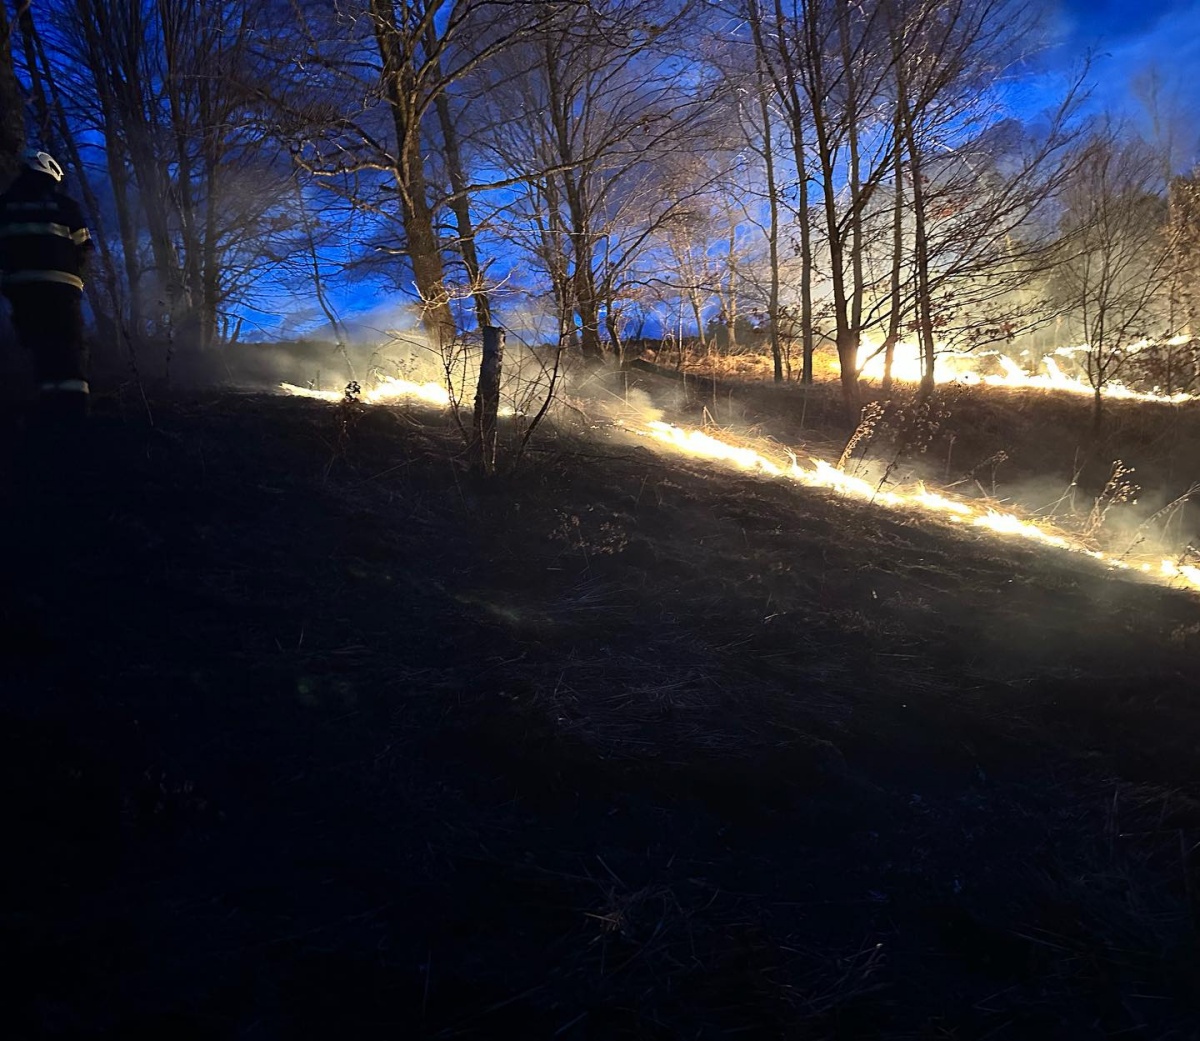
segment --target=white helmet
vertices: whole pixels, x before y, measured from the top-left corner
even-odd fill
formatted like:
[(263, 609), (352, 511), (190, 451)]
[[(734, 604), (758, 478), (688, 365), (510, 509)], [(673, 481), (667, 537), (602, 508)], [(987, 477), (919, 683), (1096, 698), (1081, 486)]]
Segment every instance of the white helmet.
[(57, 182), (61, 182), (64, 175), (62, 168), (52, 156), (35, 148), (29, 148), (22, 154), (22, 162), (28, 168), (36, 172), (50, 176)]

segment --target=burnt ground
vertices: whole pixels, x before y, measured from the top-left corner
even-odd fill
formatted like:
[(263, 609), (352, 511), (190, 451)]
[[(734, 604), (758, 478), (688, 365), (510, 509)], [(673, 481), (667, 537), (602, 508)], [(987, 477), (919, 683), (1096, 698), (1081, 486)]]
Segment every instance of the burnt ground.
[(545, 434), (516, 476), (480, 484), (460, 464), (458, 434), (441, 415), (395, 407), (348, 414), (314, 401), (215, 394), (155, 404), (153, 428), (133, 405), (103, 400), (84, 439), (17, 446), (5, 458), (0, 741), (4, 840), (0, 946), (6, 953), (6, 1038), (668, 1038), (1175, 1039), (1200, 1035), (1200, 703), (1200, 597), (1108, 577), (1084, 562), (655, 452), (611, 432)]

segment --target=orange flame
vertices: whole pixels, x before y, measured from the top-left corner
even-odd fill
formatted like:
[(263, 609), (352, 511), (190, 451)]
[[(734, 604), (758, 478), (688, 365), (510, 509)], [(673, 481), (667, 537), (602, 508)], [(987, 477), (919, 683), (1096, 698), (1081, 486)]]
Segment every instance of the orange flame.
[[(1200, 593), (1200, 568), (1164, 559), (1155, 566), (1148, 562), (1134, 563), (1090, 548), (1065, 533), (977, 503), (930, 491), (922, 483), (903, 491), (882, 490), (867, 481), (843, 472), (824, 460), (811, 457), (806, 467), (790, 452), (787, 462), (773, 460), (755, 449), (726, 441), (700, 430), (682, 428), (659, 420), (635, 424), (621, 422), (623, 429), (692, 457), (731, 465), (745, 471), (796, 482), (807, 487), (819, 488), (886, 508), (909, 510), (932, 515), (956, 525), (980, 528), (1002, 537), (1015, 537), (1096, 560), (1111, 570), (1141, 573), (1171, 586), (1181, 584)], [(431, 383), (420, 384), (400, 379), (390, 379), (364, 391), (361, 400), (372, 403), (385, 403), (414, 398), (433, 404), (450, 405), (450, 396), (443, 386)], [(280, 389), (292, 395), (334, 402), (342, 400), (343, 394), (307, 389), (284, 383)]]
[(658, 421), (647, 423), (643, 429), (626, 425), (632, 433), (645, 436), (691, 456), (732, 464), (744, 470), (792, 480), (809, 487), (816, 487), (889, 508), (913, 510), (937, 515), (953, 523), (987, 530), (999, 536), (1018, 537), (1050, 547), (1095, 559), (1112, 570), (1144, 573), (1173, 585), (1181, 582), (1193, 590), (1200, 591), (1200, 568), (1163, 559), (1156, 570), (1150, 563), (1132, 564), (1121, 558), (1092, 549), (1063, 532), (995, 509), (927, 490), (922, 484), (908, 491), (885, 491), (860, 478), (844, 473), (824, 460), (812, 458), (809, 466), (802, 465), (793, 455), (786, 467), (751, 448), (735, 445), (697, 430), (688, 430)]
[[(450, 394), (444, 386), (434, 382), (418, 383), (404, 378), (381, 378), (376, 384), (363, 388), (359, 401), (375, 404), (385, 404), (413, 398), (435, 405), (448, 406), (451, 402)], [(340, 403), (345, 397), (344, 392), (322, 391), (299, 387), (289, 383), (280, 383), (281, 389), (289, 395)]]
[[(935, 370), (935, 382), (1060, 391), (1069, 393), (1094, 395), (1094, 389), (1087, 379), (1066, 374), (1058, 359), (1069, 359), (1089, 351), (1086, 345), (1059, 348), (1043, 358), (1040, 364), (1042, 372), (1030, 372), (1015, 359), (999, 351), (982, 351), (969, 353), (947, 350), (938, 352), (938, 364)], [(1115, 380), (1108, 380), (1102, 388), (1102, 396), (1116, 399), (1178, 404), (1197, 399), (1194, 395), (1183, 393), (1168, 394), (1134, 390)], [(893, 367), (893, 377), (903, 382), (920, 382), (922, 365), (919, 349), (915, 344), (902, 342), (896, 345)], [(881, 381), (884, 374), (884, 358), (872, 348), (866, 352), (872, 355), (860, 371), (864, 377)], [(1150, 341), (1142, 340), (1123, 348), (1125, 353), (1135, 354), (1153, 345)], [(1002, 375), (981, 372), (980, 368), (988, 360), (994, 361), (1003, 371)], [(1179, 346), (1192, 340), (1190, 336), (1176, 336), (1164, 342), (1168, 346)]]

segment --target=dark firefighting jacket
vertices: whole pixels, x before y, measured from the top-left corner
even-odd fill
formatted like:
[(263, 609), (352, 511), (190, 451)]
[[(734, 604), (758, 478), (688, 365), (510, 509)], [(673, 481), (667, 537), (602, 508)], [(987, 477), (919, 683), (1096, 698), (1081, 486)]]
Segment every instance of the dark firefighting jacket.
[(84, 260), (93, 245), (79, 206), (73, 199), (55, 190), (50, 179), (41, 175), (29, 173), (20, 176), (0, 197), (0, 288), (6, 289), (29, 283), (61, 283), (82, 290)]

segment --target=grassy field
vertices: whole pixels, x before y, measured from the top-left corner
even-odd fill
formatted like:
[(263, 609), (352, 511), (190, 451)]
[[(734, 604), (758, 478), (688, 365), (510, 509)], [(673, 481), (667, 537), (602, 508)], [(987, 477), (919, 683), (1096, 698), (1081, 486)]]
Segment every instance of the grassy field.
[[(1196, 1038), (1200, 1012), (1200, 757), (1200, 596), (1111, 577), (1087, 561), (664, 454), (604, 423), (546, 430), (517, 474), (482, 484), (464, 470), (458, 433), (441, 413), (410, 407), (345, 410), (302, 399), (215, 393), (153, 403), (154, 427), (133, 403), (101, 400), (87, 437), (67, 443), (17, 443), (4, 459), (6, 575), (0, 598), (0, 771), (5, 819), (0, 944), (9, 955), (4, 1036), (16, 1038), (665, 1038)], [(1088, 404), (963, 392), (948, 464), (948, 427), (918, 463), (957, 475), (1002, 448), (1010, 459), (990, 494), (1074, 475), (1073, 436)], [(675, 400), (680, 418), (712, 417), (785, 444), (845, 437), (831, 394), (695, 383)], [(1191, 434), (1122, 410), (1098, 459), (1143, 443), (1159, 484), (1186, 483)]]

